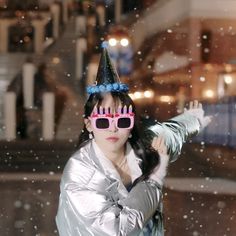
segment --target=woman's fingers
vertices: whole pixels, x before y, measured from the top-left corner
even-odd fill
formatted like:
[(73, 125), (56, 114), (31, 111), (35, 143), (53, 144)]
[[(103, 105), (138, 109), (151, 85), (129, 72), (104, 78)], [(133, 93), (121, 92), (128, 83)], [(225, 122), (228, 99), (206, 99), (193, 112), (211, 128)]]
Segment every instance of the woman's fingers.
[(156, 151), (157, 147), (159, 147), (159, 142), (161, 141), (157, 138), (159, 137), (154, 137), (152, 142), (152, 146)]
[(190, 101), (189, 105), (189, 109), (193, 109), (193, 101)]
[(164, 137), (162, 136), (160, 136), (158, 137), (159, 141), (159, 146), (161, 149), (165, 146), (164, 143)]
[(199, 103), (198, 108), (202, 109), (203, 107), (202, 108), (202, 103)]
[(194, 100), (193, 104), (194, 102), (193, 108), (196, 108), (194, 109), (198, 108), (198, 102), (199, 101), (195, 100)]
[(189, 105), (189, 109), (198, 109), (198, 108), (202, 109), (202, 104), (197, 100), (193, 100), (195, 101), (190, 101)]
[(152, 146), (155, 150), (159, 152), (159, 154), (167, 154), (167, 148), (165, 144), (165, 140), (163, 136), (158, 136), (160, 137), (154, 137), (153, 141), (152, 142)]
[(155, 137), (153, 140), (153, 145), (152, 145), (156, 150), (160, 148), (162, 140), (160, 137)]
[(160, 144), (159, 149), (160, 147), (160, 152), (163, 154), (167, 154), (167, 148), (165, 144), (165, 140), (163, 136), (160, 136)]

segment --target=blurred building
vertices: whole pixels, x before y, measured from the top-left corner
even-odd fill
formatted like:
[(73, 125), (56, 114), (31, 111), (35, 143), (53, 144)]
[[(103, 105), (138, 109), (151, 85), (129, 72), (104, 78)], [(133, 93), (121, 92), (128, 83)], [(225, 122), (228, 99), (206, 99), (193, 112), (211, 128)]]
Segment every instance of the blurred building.
[[(236, 90), (235, 63), (236, 54), (235, 47), (236, 31), (235, 14), (236, 4), (232, 1), (218, 1), (214, 5), (211, 0), (201, 1), (170, 0), (168, 1), (157, 1), (132, 27), (132, 33), (136, 49), (140, 50), (140, 54), (141, 62), (137, 61), (138, 66), (142, 65), (143, 70), (148, 74), (152, 76), (154, 82), (160, 84), (172, 84), (173, 87), (186, 87), (186, 96), (190, 99), (208, 100), (215, 101), (226, 96), (235, 96)], [(179, 92), (178, 90), (173, 91), (169, 90), (172, 96)]]

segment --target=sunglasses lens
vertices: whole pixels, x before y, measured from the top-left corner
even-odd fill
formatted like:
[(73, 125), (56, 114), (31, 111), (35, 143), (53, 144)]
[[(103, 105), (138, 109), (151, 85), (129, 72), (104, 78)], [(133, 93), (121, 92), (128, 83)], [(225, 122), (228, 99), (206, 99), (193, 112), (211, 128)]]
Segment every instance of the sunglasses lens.
[(99, 129), (107, 129), (109, 126), (109, 120), (106, 118), (98, 118), (96, 121), (96, 127)]
[(120, 128), (129, 128), (131, 124), (131, 119), (129, 118), (119, 118), (118, 121), (117, 125), (119, 129)]

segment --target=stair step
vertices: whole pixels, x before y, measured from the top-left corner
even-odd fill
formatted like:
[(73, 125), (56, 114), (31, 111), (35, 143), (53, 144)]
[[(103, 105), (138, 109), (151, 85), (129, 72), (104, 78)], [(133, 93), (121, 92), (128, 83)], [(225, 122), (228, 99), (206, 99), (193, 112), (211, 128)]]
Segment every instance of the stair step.
[(59, 141), (47, 142), (35, 142), (32, 140), (30, 141), (14, 141), (10, 142), (2, 141), (0, 143), (0, 171), (10, 171), (24, 172), (22, 171), (31, 172), (49, 172), (47, 171), (60, 172), (64, 167), (64, 166), (71, 155), (75, 152), (76, 148), (76, 143), (64, 142)]

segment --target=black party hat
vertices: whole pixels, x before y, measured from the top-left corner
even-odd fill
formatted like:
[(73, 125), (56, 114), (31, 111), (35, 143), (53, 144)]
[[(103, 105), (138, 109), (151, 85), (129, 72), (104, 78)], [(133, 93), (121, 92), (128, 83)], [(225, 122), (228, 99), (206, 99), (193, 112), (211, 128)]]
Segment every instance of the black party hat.
[(117, 72), (112, 62), (108, 53), (107, 46), (107, 42), (103, 42), (102, 47), (102, 52), (99, 64), (96, 80), (96, 85), (103, 84), (109, 84), (116, 83), (120, 83), (120, 80)]
[(107, 41), (102, 43), (102, 48), (103, 48), (98, 68), (95, 84), (94, 86), (88, 86), (87, 89), (88, 94), (117, 91), (118, 92), (127, 92), (129, 89), (127, 85), (120, 82), (120, 80), (117, 72), (110, 58), (108, 51), (108, 45)]

